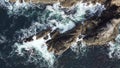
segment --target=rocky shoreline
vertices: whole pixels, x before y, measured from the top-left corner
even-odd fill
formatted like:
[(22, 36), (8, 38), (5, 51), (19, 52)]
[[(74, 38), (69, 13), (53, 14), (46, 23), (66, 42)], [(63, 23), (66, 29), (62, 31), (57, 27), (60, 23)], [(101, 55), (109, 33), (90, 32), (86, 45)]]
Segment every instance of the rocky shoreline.
[[(52, 3), (60, 2), (61, 5), (65, 7), (70, 7), (78, 3), (79, 2), (87, 3), (86, 2), (89, 4), (90, 3), (96, 4), (94, 3), (100, 3), (105, 5), (110, 4), (108, 3), (114, 4), (118, 6), (120, 6), (120, 4), (119, 0), (70, 0), (72, 1), (66, 0), (17, 0), (21, 3), (25, 2), (37, 4), (39, 3), (48, 4), (54, 4)], [(11, 2), (16, 2), (16, 0), (8, 0)]]
[[(50, 33), (50, 31), (52, 30), (46, 30), (40, 33), (39, 33), (36, 35), (37, 39), (38, 39), (44, 36), (46, 39), (46, 37), (49, 32), (51, 35), (51, 39), (46, 42), (48, 46), (48, 49), (50, 52), (53, 51), (56, 53), (54, 54), (60, 55), (68, 49), (70, 48), (70, 46), (76, 42), (78, 37), (82, 36), (83, 35), (84, 35), (83, 40), (80, 41), (83, 42), (87, 45), (89, 46), (93, 46), (104, 45), (110, 42), (110, 41), (114, 41), (114, 40), (118, 34), (119, 33), (119, 29), (117, 28), (119, 28), (120, 20), (120, 1), (118, 0), (86, 0), (82, 2), (88, 2), (88, 6), (91, 1), (94, 4), (98, 2), (104, 5), (106, 9), (102, 13), (98, 18), (98, 16), (94, 16), (84, 22), (84, 24), (76, 24), (76, 26), (72, 29), (64, 33), (60, 33), (59, 31), (55, 30), (54, 32)], [(65, 7), (70, 7), (74, 5), (79, 1), (82, 1), (80, 0), (70, 0), (72, 1), (66, 0), (59, 0), (61, 5)], [(46, 0), (35, 0), (31, 2), (36, 3), (52, 4), (56, 2), (58, 2), (58, 0), (50, 0), (52, 1)], [(30, 37), (23, 40), (26, 42), (31, 41), (32, 41), (33, 36)], [(10, 0), (10, 2), (15, 2), (15, 0)], [(25, 0), (25, 2), (30, 2), (29, 0)], [(19, 2), (23, 2), (22, 0)]]

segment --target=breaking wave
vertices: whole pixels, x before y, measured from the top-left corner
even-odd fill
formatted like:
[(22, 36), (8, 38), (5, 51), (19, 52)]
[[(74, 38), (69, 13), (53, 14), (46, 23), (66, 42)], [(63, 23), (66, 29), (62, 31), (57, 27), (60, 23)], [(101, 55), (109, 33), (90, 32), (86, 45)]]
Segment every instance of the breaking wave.
[(120, 34), (116, 37), (115, 42), (110, 42), (109, 45), (110, 45), (109, 50), (109, 57), (111, 58), (120, 59)]
[[(23, 39), (31, 36), (36, 34), (44, 29), (47, 29), (48, 27), (52, 28), (52, 31), (56, 30), (54, 29), (59, 29), (60, 32), (63, 33), (71, 29), (75, 26), (76, 23), (80, 23), (87, 19), (88, 18), (93, 16), (97, 14), (99, 16), (104, 9), (105, 11), (104, 5), (102, 5), (98, 3), (94, 5), (93, 4), (87, 5), (87, 3), (81, 3), (81, 2), (66, 10), (59, 4), (61, 3), (56, 3), (52, 5), (46, 5), (40, 4), (42, 5), (36, 5), (31, 3), (29, 4), (25, 2), (21, 3), (20, 4), (19, 0), (18, 0), (14, 3), (8, 3), (10, 2), (6, 0), (6, 1), (1, 0), (2, 5), (6, 6), (8, 10), (7, 12), (9, 16), (9, 17), (13, 17), (18, 18), (19, 16), (23, 16), (29, 20), (31, 22), (29, 27), (22, 28), (16, 31), (15, 32), (14, 36), (17, 41), (18, 39), (18, 41), (14, 43), (13, 47), (13, 51), (11, 52), (10, 57), (17, 56), (15, 55), (22, 57), (28, 56), (27, 59), (26, 63), (31, 62), (38, 63), (39, 61), (40, 67), (52, 67), (53, 63), (54, 65), (55, 60), (57, 60), (53, 52), (49, 53), (47, 49), (46, 42), (47, 40), (51, 39), (48, 33), (49, 38), (46, 40), (42, 38), (38, 39), (37, 40), (34, 35), (34, 40), (30, 42), (19, 42), (19, 40), (23, 40)], [(79, 50), (78, 47), (71, 47), (72, 50), (76, 52), (78, 52), (75, 50)], [(81, 46), (85, 47), (83, 45), (83, 44)], [(4, 39), (3, 37), (0, 38)], [(3, 41), (0, 40), (2, 43)], [(83, 22), (82, 24), (84, 24)]]

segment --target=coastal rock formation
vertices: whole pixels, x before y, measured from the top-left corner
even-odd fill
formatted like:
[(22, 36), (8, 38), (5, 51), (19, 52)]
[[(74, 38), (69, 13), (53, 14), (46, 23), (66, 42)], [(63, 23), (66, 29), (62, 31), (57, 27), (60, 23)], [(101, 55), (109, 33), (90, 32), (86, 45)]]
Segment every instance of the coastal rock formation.
[[(106, 23), (106, 25), (101, 27), (102, 28), (96, 29), (95, 30), (96, 32), (88, 34), (83, 40), (87, 45), (102, 45), (106, 44), (110, 41), (114, 40), (116, 36), (117, 36), (119, 31), (118, 28), (118, 24), (120, 23), (120, 19), (113, 19), (109, 22), (111, 23)], [(93, 31), (92, 30), (92, 32), (93, 32)]]
[(112, 3), (111, 0), (10, 0), (10, 2), (14, 2), (19, 1), (21, 3), (25, 2), (37, 4), (38, 3), (48, 4), (52, 4), (58, 2), (60, 2), (61, 5), (65, 7), (70, 7), (74, 5), (79, 2), (87, 2), (89, 5), (89, 3), (93, 3), (93, 4), (97, 3), (97, 2), (102, 4), (106, 4), (106, 5), (110, 2), (113, 4), (119, 5), (120, 4), (120, 0), (112, 0)]
[(116, 4), (114, 5), (120, 6), (120, 0), (112, 0), (111, 4)]
[[(86, 33), (86, 37), (84, 37), (84, 41), (85, 41), (87, 45), (102, 45), (106, 44), (110, 41), (114, 40), (114, 39), (117, 35), (119, 30), (118, 29), (120, 22), (120, 12), (118, 11), (119, 7), (115, 5), (112, 5), (109, 7), (104, 11), (103, 12), (100, 17), (96, 18), (98, 19), (92, 18), (95, 20), (92, 20), (96, 22), (96, 26), (92, 26), (93, 29), (86, 32), (90, 32), (88, 33)], [(90, 20), (89, 22), (91, 22)]]
[[(46, 37), (48, 33), (50, 33), (51, 39), (46, 42), (48, 47), (48, 49), (51, 53), (52, 50), (55, 54), (60, 55), (68, 49), (72, 45), (76, 42), (77, 42), (77, 38), (82, 37), (82, 35), (84, 35), (83, 40), (80, 42), (84, 42), (87, 45), (91, 46), (96, 45), (104, 45), (108, 43), (109, 42), (114, 40), (118, 34), (118, 29), (120, 22), (120, 1), (118, 0), (85, 0), (82, 2), (87, 2), (92, 1), (92, 3), (94, 3), (98, 2), (104, 5), (105, 5), (106, 10), (103, 11), (100, 16), (94, 16), (85, 21), (84, 20), (84, 24), (77, 23), (75, 27), (72, 29), (64, 33), (61, 33), (57, 30), (56, 30), (52, 32), (46, 30), (37, 34), (38, 35), (35, 35), (37, 38), (38, 39), (42, 37)], [(75, 4), (79, 1), (81, 0), (70, 0), (72, 1), (66, 0), (59, 0), (62, 6), (67, 7), (69, 7)], [(51, 4), (51, 2), (57, 2), (57, 0), (53, 0), (49, 1), (48, 0), (44, 0), (44, 2), (41, 0), (39, 0), (39, 2), (40, 3), (44, 3), (45, 1), (45, 5), (47, 3)], [(32, 39), (34, 36), (34, 35), (30, 37), (25, 39), (24, 41), (26, 42), (28, 41), (32, 41)], [(38, 0), (34, 0), (35, 3), (39, 3), (37, 2)], [(9, 0), (12, 2), (14, 2), (14, 0)], [(24, 0), (27, 1), (29, 0)], [(89, 3), (88, 4), (89, 6)]]

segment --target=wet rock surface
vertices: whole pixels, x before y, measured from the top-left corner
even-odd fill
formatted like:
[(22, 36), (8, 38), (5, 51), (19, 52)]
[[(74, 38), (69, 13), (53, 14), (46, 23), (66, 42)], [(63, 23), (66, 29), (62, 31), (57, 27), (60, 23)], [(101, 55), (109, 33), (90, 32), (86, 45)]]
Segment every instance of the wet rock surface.
[[(84, 24), (76, 24), (76, 26), (72, 29), (66, 32), (61, 34), (59, 31), (55, 30), (55, 31), (51, 33), (51, 39), (47, 41), (48, 49), (51, 53), (51, 51), (55, 52), (55, 54), (60, 55), (68, 49), (70, 48), (70, 46), (74, 44), (79, 36), (84, 35), (82, 42), (83, 42), (87, 45), (91, 46), (96, 45), (104, 45), (108, 43), (109, 42), (114, 40), (118, 34), (118, 29), (120, 22), (120, 7), (119, 3), (120, 1), (116, 0), (93, 0), (92, 1), (92, 3), (100, 2), (98, 3), (100, 3), (104, 5), (105, 5), (106, 9), (107, 10), (104, 10), (100, 16), (94, 16), (85, 21), (84, 20)], [(66, 6), (71, 6), (75, 3), (78, 3), (76, 2), (80, 0), (73, 0), (69, 2), (68, 1), (70, 0), (60, 0), (60, 1), (62, 5), (63, 6), (68, 7)], [(36, 36), (37, 38), (38, 39), (43, 36), (39, 36), (42, 35), (38, 33)], [(49, 34), (46, 32), (41, 33), (45, 35)], [(86, 0), (83, 2), (87, 2), (91, 1), (91, 0)], [(27, 40), (26, 38), (26, 42), (28, 40), (29, 42), (29, 38)], [(47, 1), (49, 0), (45, 1), (47, 3), (49, 2)], [(41, 1), (41, 3), (45, 3), (43, 2)], [(13, 2), (15, 1), (10, 1)], [(69, 4), (66, 4), (67, 3)], [(89, 6), (89, 3), (88, 4)]]
[[(34, 35), (24, 39), (23, 41), (27, 42), (32, 41), (34, 36), (36, 35), (38, 39), (42, 37), (46, 38), (45, 39), (49, 38), (47, 36), (50, 32), (50, 35), (52, 39), (46, 42), (49, 47), (48, 50), (51, 51), (55, 51), (55, 54), (60, 55), (54, 64), (55, 68), (120, 68), (120, 59), (119, 59), (116, 57), (110, 58), (108, 55), (109, 50), (109, 46), (106, 46), (106, 44), (110, 41), (114, 41), (114, 39), (117, 34), (118, 29), (119, 17), (120, 7), (114, 3), (114, 4), (110, 6), (108, 5), (107, 9), (102, 13), (100, 17), (95, 16), (85, 21), (84, 24), (76, 24), (76, 27), (62, 34), (57, 30), (51, 32), (51, 30), (47, 29)], [(0, 67), (3, 68), (42, 68), (38, 66), (44, 61), (36, 63), (32, 62), (25, 64), (23, 63), (26, 62), (30, 55), (20, 58), (20, 56), (15, 57), (8, 57), (9, 53), (11, 53), (12, 48), (11, 47), (14, 43), (15, 42), (9, 43), (12, 41), (18, 42), (17, 41), (15, 41), (19, 39), (14, 39), (13, 36), (15, 33), (15, 31), (20, 30), (17, 28), (22, 28), (29, 25), (30, 27), (30, 22), (26, 21), (27, 19), (27, 18), (22, 16), (15, 20), (14, 20), (16, 24), (11, 28), (11, 23), (15, 17), (9, 19), (9, 17), (7, 14), (6, 10), (0, 9), (0, 13), (1, 13), (0, 17), (1, 23), (0, 28), (1, 34), (6, 36), (8, 42), (6, 43), (0, 43)], [(80, 34), (84, 35), (83, 41), (88, 45), (86, 51), (86, 52), (81, 52), (81, 49), (79, 49), (79, 54), (76, 54), (78, 53), (72, 51), (70, 48), (75, 41), (77, 37), (81, 38), (81, 36)], [(108, 29), (110, 28), (115, 29), (111, 31)], [(22, 22), (23, 25), (21, 25), (21, 20), (24, 19)], [(119, 0), (115, 0), (119, 2), (116, 3), (119, 3), (120, 1)], [(108, 35), (106, 32), (110, 33), (108, 37)], [(102, 36), (103, 37), (102, 39), (104, 40), (101, 41), (101, 38)], [(100, 43), (103, 41), (105, 43)], [(53, 44), (57, 43), (55, 44), (57, 45), (51, 45)], [(42, 67), (45, 68), (49, 68), (47, 67)], [(107, 36), (107, 38), (103, 36)], [(96, 41), (98, 41), (100, 40), (100, 42), (98, 42)], [(68, 41), (68, 42), (63, 42), (66, 41)], [(57, 41), (58, 39), (60, 41)], [(1, 36), (0, 39), (1, 41)], [(62, 44), (64, 45), (59, 45)], [(7, 30), (8, 28), (8, 32)], [(64, 41), (62, 41), (63, 39)], [(54, 42), (52, 41), (56, 41)], [(94, 42), (95, 40), (96, 42)], [(84, 53), (84, 55), (82, 54)], [(21, 18), (22, 17), (24, 18)], [(24, 22), (25, 21), (27, 22)], [(26, 23), (28, 24), (25, 24)], [(20, 25), (22, 26), (19, 26)]]

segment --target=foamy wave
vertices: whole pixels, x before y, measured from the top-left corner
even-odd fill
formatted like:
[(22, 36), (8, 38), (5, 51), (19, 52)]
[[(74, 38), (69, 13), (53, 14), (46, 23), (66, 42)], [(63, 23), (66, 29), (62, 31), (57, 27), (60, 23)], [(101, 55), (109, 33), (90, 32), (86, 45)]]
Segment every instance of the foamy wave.
[(86, 47), (85, 43), (81, 42), (83, 41), (83, 38), (77, 38), (76, 42), (70, 47), (73, 52), (76, 53), (77, 56), (75, 57), (79, 57), (80, 54), (81, 56), (85, 54), (86, 50), (87, 45)]
[[(23, 42), (22, 44), (18, 43), (15, 43), (14, 47), (18, 48), (14, 51), (18, 54), (16, 55), (22, 56), (26, 55), (25, 54), (24, 50), (25, 51), (29, 54), (29, 57), (28, 62), (32, 62), (33, 61), (38, 60), (39, 63), (39, 60), (43, 60), (42, 64), (46, 62), (48, 63), (45, 65), (52, 66), (54, 64), (55, 58), (54, 54), (52, 52), (48, 52), (46, 42), (48, 40), (43, 40), (45, 39), (41, 38), (37, 40), (36, 39), (34, 35), (33, 39), (34, 37), (34, 40), (30, 42)], [(34, 58), (35, 55), (40, 56), (38, 58)], [(50, 35), (48, 39), (49, 41), (50, 37)], [(32, 58), (34, 59), (31, 59)]]
[(111, 58), (115, 58), (120, 59), (120, 33), (116, 38), (115, 40), (117, 41), (114, 43), (110, 42), (109, 45), (110, 45), (109, 50), (109, 57)]
[[(11, 15), (22, 15), (26, 17), (34, 17), (34, 15), (37, 19), (36, 20), (41, 23), (47, 25), (49, 25), (52, 29), (53, 27), (53, 30), (57, 28), (59, 29), (61, 33), (63, 33), (71, 29), (75, 26), (76, 23), (80, 23), (82, 21), (86, 20), (86, 17), (84, 16), (88, 15), (90, 17), (95, 15), (93, 14), (97, 13), (99, 16), (104, 9), (105, 11), (104, 5), (102, 5), (98, 3), (97, 2), (94, 6), (93, 4), (87, 5), (87, 3), (81, 3), (81, 2), (76, 5), (68, 10), (76, 10), (76, 13), (70, 14), (69, 15), (65, 14), (65, 11), (63, 11), (61, 6), (60, 3), (56, 3), (52, 5), (47, 5), (45, 9), (42, 9), (40, 8), (44, 6), (38, 6), (37, 9), (33, 9), (35, 8), (33, 4), (29, 4), (25, 2), (21, 3), (20, 4), (19, 0), (18, 0), (14, 3), (16, 4), (11, 4), (7, 1), (10, 4), (7, 6), (9, 9), (8, 14)], [(53, 25), (54, 24), (56, 25)]]
[(20, 0), (15, 0), (17, 1), (13, 4), (8, 1), (10, 0), (6, 0), (4, 1), (8, 3), (8, 5), (7, 6), (9, 10), (16, 11), (20, 10), (18, 9), (23, 7), (26, 8), (27, 8), (29, 4), (23, 0), (23, 3), (20, 3)]
[(15, 37), (20, 40), (24, 40), (22, 39), (27, 38), (31, 36), (36, 34), (44, 29), (48, 28), (47, 27), (47, 26), (38, 22), (32, 22), (32, 23), (29, 28), (21, 29), (17, 31), (15, 31)]
[[(26, 59), (28, 60), (24, 62), (27, 63), (32, 63), (32, 62), (36, 64), (39, 63), (40, 67), (52, 67), (53, 63), (54, 65), (55, 57), (53, 53), (48, 51), (47, 48), (46, 41), (48, 41), (50, 38), (51, 40), (49, 33), (48, 35), (48, 39), (46, 40), (42, 37), (43, 38), (38, 39), (37, 40), (35, 35), (33, 38), (34, 40), (30, 42), (24, 42), (24, 40), (21, 44), (21, 39), (22, 41), (23, 39), (36, 34), (38, 32), (44, 29), (46, 29), (45, 25), (42, 24), (38, 22), (33, 22), (29, 28), (21, 29), (17, 31), (16, 30), (16, 35), (15, 37), (19, 36), (18, 37), (18, 38), (20, 41), (20, 42), (16, 42), (13, 47), (13, 50), (10, 55), (11, 57), (15, 55), (22, 57), (24, 57), (27, 53), (27, 56), (30, 56)], [(36, 30), (40, 29), (39, 30), (39, 31)]]
[[(15, 15), (20, 16), (20, 15), (24, 16), (28, 18), (30, 17), (34, 17), (35, 15), (36, 20), (33, 19), (32, 21), (33, 23), (30, 27), (25, 29), (21, 29), (17, 31), (16, 32), (16, 33), (19, 37), (20, 41), (21, 40), (24, 38), (28, 37), (32, 35), (34, 35), (38, 32), (40, 31), (36, 31), (36, 29), (40, 29), (40, 30), (48, 28), (46, 27), (51, 27), (53, 32), (55, 29), (59, 29), (60, 32), (63, 33), (73, 28), (73, 26), (74, 28), (76, 23), (80, 23), (85, 20), (86, 20), (85, 15), (89, 15), (89, 17), (93, 16), (96, 13), (98, 13), (98, 17), (102, 11), (105, 10), (104, 6), (98, 3), (94, 5), (92, 4), (88, 5), (85, 3), (81, 3), (81, 2), (76, 5), (68, 10), (76, 10), (76, 12), (72, 14), (66, 14), (64, 10), (62, 10), (62, 6), (61, 8), (59, 3), (56, 3), (52, 5), (54, 6), (50, 5), (47, 5), (45, 9), (41, 8), (41, 6), (37, 6), (37, 9), (34, 9), (35, 6), (31, 4), (25, 3), (26, 2), (21, 3), (17, 0), (15, 4), (12, 4), (8, 2), (6, 2), (10, 4), (7, 6), (9, 10), (8, 9), (8, 13), (10, 16)], [(24, 51), (27, 51), (29, 54), (30, 58), (37, 54), (37, 55), (41, 56), (38, 59), (42, 60), (43, 59), (48, 62), (49, 65), (53, 65), (54, 63), (55, 58), (54, 54), (47, 51), (47, 47), (46, 42), (48, 40), (45, 40), (42, 38), (29, 42), (25, 42), (21, 43), (16, 42), (13, 48), (16, 48), (15, 53), (16, 51), (19, 56), (24, 56)], [(75, 51), (79, 50), (76, 46), (71, 49), (74, 51)], [(22, 36), (19, 36), (19, 34), (22, 34)], [(34, 58), (35, 61), (37, 58)], [(80, 45), (83, 46), (83, 44)], [(30, 62), (32, 61), (30, 60), (29, 60)], [(34, 22), (35, 21), (37, 22)]]

